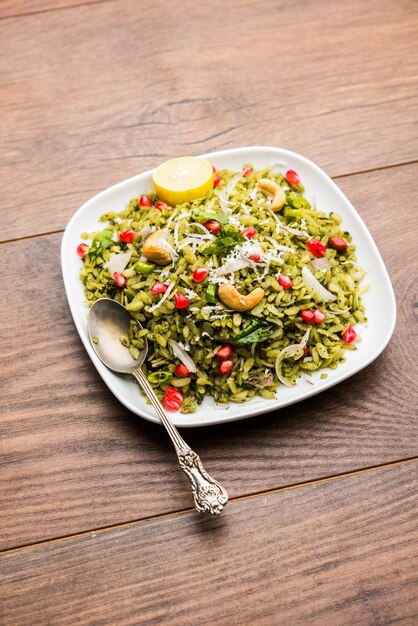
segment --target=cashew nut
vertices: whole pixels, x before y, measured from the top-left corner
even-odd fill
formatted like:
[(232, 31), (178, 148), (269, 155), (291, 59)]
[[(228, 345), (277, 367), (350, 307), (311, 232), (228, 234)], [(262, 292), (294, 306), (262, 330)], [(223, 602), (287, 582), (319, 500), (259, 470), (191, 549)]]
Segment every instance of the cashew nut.
[(276, 212), (282, 208), (286, 201), (286, 196), (283, 188), (274, 181), (267, 179), (260, 179), (258, 182), (258, 188), (264, 195), (268, 195), (272, 197), (271, 211)]
[(156, 230), (147, 237), (143, 245), (142, 252), (147, 259), (158, 265), (165, 265), (171, 262), (172, 258), (169, 249), (164, 245), (166, 234), (166, 230)]
[(219, 287), (218, 294), (221, 301), (229, 308), (235, 311), (239, 311), (241, 312), (250, 310), (260, 303), (263, 298), (265, 293), (263, 289), (259, 287), (256, 288), (247, 295), (240, 294), (235, 287), (230, 284), (221, 284)]

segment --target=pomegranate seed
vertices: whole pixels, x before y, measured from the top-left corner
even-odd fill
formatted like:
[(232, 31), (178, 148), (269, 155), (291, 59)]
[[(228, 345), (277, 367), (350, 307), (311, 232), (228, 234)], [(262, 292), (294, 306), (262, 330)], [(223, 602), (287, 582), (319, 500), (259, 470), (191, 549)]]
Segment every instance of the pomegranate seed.
[(277, 279), (279, 283), (283, 288), (284, 289), (288, 289), (293, 286), (293, 282), (289, 275), (279, 274), (277, 278)]
[(119, 272), (115, 272), (113, 275), (113, 277), (116, 283), (119, 287), (124, 287), (126, 284), (126, 279), (123, 275), (123, 274)]
[(89, 248), (88, 244), (84, 243), (80, 243), (77, 247), (77, 253), (81, 258), (85, 258), (87, 255), (88, 250)]
[(212, 166), (213, 172), (215, 175), (217, 171), (215, 166), (213, 164)]
[(329, 239), (328, 244), (331, 248), (335, 249), (337, 252), (341, 253), (345, 253), (347, 250), (347, 243), (343, 238), (339, 237), (336, 236)]
[(215, 235), (219, 232), (221, 228), (221, 224), (216, 220), (209, 220), (204, 223), (204, 225), (207, 229), (210, 232)]
[(165, 209), (171, 210), (173, 207), (170, 205), (162, 201), (157, 201), (154, 206), (157, 210), (161, 211)]
[(149, 195), (141, 195), (139, 201), (139, 206), (143, 206), (150, 207), (152, 206), (152, 203), (148, 196)]
[(227, 359), (232, 355), (233, 351), (232, 347), (228, 344), (225, 344), (218, 349), (216, 353), (216, 356), (222, 360)]
[(248, 165), (244, 165), (242, 169), (243, 172), (243, 176), (247, 177), (251, 175), (253, 171), (252, 167)]
[(259, 262), (261, 259), (261, 255), (258, 253), (254, 253), (249, 256), (249, 259), (255, 262)]
[(206, 267), (199, 267), (194, 270), (192, 277), (193, 281), (198, 283), (202, 282), (207, 275), (208, 275), (209, 271)]
[(315, 257), (320, 258), (326, 255), (326, 247), (318, 240), (314, 238), (311, 238), (307, 243), (307, 247), (310, 253), (311, 252)]
[(342, 337), (344, 342), (349, 344), (354, 342), (357, 336), (357, 334), (353, 327), (349, 326), (343, 334)]
[(323, 322), (325, 320), (326, 316), (324, 312), (319, 309), (315, 309), (313, 312), (314, 316), (314, 320), (313, 321), (318, 324)]
[(166, 397), (171, 399), (180, 404), (181, 404), (184, 399), (184, 397), (182, 393), (176, 388), (172, 386), (168, 386), (165, 391), (165, 395)]
[(175, 298), (175, 304), (176, 308), (181, 309), (187, 308), (189, 304), (189, 302), (188, 298), (179, 292), (176, 292), (175, 295), (174, 300)]
[(290, 185), (295, 186), (299, 185), (300, 183), (300, 178), (298, 174), (293, 170), (288, 170), (285, 175), (286, 180)]
[(215, 173), (213, 181), (213, 186), (216, 187), (221, 183), (221, 180)]
[(183, 364), (177, 364), (175, 367), (175, 374), (180, 377), (188, 377), (190, 373), (186, 366)]
[(119, 235), (119, 237), (120, 241), (124, 243), (131, 243), (133, 240), (136, 234), (134, 230), (128, 230), (123, 232)]
[(169, 411), (179, 411), (180, 409), (180, 404), (171, 398), (164, 395), (162, 399), (162, 403), (165, 409)]
[(242, 231), (242, 235), (249, 238), (253, 238), (255, 237), (257, 233), (255, 228), (252, 226), (249, 227)]
[(164, 293), (167, 291), (168, 287), (169, 286), (161, 282), (156, 282), (151, 288), (151, 293), (156, 294)]
[(308, 323), (312, 323), (314, 320), (314, 312), (310, 310), (301, 310), (300, 313), (300, 315), (305, 322)]
[(218, 372), (223, 375), (229, 374), (232, 371), (234, 364), (232, 360), (223, 360), (218, 367)]

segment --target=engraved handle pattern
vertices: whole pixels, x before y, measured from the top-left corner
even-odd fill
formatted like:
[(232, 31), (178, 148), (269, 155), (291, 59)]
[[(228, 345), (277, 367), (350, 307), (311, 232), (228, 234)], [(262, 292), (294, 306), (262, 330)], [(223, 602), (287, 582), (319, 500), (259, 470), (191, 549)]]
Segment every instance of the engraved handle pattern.
[(191, 449), (181, 436), (162, 406), (152, 387), (141, 368), (135, 368), (132, 373), (148, 397), (166, 429), (174, 445), (178, 458), (180, 466), (189, 478), (192, 488), (195, 507), (199, 512), (207, 512), (213, 515), (219, 515), (228, 500), (228, 494), (224, 487), (209, 475), (204, 468), (199, 456)]
[(199, 456), (194, 451), (190, 449), (186, 452), (178, 454), (179, 463), (183, 470), (188, 476), (190, 480), (193, 492), (195, 507), (199, 512), (208, 512), (214, 515), (220, 514), (228, 500), (228, 494), (222, 485), (208, 474), (204, 468)]

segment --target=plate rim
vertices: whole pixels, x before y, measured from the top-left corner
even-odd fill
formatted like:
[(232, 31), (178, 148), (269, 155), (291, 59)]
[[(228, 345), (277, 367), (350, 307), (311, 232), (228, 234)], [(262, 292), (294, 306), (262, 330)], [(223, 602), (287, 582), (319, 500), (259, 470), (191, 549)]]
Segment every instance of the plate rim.
[[(358, 364), (344, 372), (340, 372), (336, 379), (327, 379), (309, 389), (304, 389), (302, 396), (298, 398), (280, 399), (271, 400), (255, 398), (247, 403), (235, 403), (241, 410), (235, 415), (228, 415), (229, 408), (233, 403), (222, 408), (218, 415), (207, 420), (203, 418), (196, 419), (193, 414), (171, 414), (172, 421), (178, 428), (190, 428), (212, 426), (238, 421), (262, 414), (280, 410), (286, 407), (314, 396), (335, 386), (366, 368), (381, 354), (388, 344), (394, 332), (397, 316), (395, 295), (389, 274), (376, 244), (368, 228), (358, 212), (344, 193), (322, 168), (308, 158), (296, 152), (287, 149), (270, 146), (242, 146), (196, 155), (202, 158), (222, 158), (248, 151), (259, 154), (268, 151), (281, 156), (295, 158), (304, 162), (316, 173), (320, 175), (350, 210), (351, 216), (362, 230), (378, 262), (379, 270), (386, 284), (390, 298), (389, 307), (389, 321), (383, 341)], [(81, 205), (71, 217), (66, 226), (61, 240), (61, 269), (67, 302), (77, 331), (86, 351), (104, 383), (115, 397), (129, 410), (143, 419), (161, 425), (159, 418), (151, 414), (147, 415), (143, 413), (121, 394), (106, 378), (106, 373), (111, 372), (99, 360), (92, 347), (84, 328), (77, 317), (78, 305), (75, 301), (69, 284), (70, 278), (69, 263), (66, 255), (68, 250), (67, 241), (70, 237), (73, 226), (88, 208), (91, 203), (99, 201), (111, 191), (115, 192), (138, 179), (150, 177), (155, 167), (118, 182), (92, 196)], [(261, 403), (258, 407), (250, 407), (255, 400)]]

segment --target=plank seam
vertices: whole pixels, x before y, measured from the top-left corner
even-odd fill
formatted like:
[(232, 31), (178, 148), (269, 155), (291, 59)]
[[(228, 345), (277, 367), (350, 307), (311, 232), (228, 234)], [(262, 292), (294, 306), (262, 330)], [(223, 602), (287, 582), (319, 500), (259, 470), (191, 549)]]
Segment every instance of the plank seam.
[[(27, 544), (5, 549), (0, 551), (0, 558), (7, 554), (34, 548), (45, 545), (78, 538), (92, 536), (115, 530), (123, 529), (138, 525), (152, 520), (163, 519), (180, 516), (180, 515), (194, 512), (195, 508), (188, 508), (166, 513), (152, 515), (122, 523), (103, 526), (84, 531), (42, 540)], [(408, 458), (389, 462), (377, 465), (323, 477), (309, 481), (305, 481), (263, 491), (255, 492), (229, 499), (229, 504), (235, 503), (271, 495), (296, 489), (322, 484), (341, 479), (366, 473), (397, 467), (418, 461), (418, 456)]]
[[(413, 160), (400, 163), (383, 166), (378, 167), (345, 174), (337, 175), (330, 177), (334, 180), (358, 176), (379, 171), (382, 171), (405, 166), (417, 164), (418, 160)], [(28, 235), (11, 239), (0, 240), (0, 245), (10, 243), (14, 243), (18, 241), (25, 241), (25, 240), (43, 237), (51, 235), (63, 233), (65, 229), (60, 229), (56, 230), (39, 233), (36, 233), (32, 235)], [(107, 2), (107, 0), (102, 0)], [(110, 1), (115, 1), (113, 0), (108, 0)]]
[(415, 164), (418, 162), (417, 158), (413, 160), (390, 164), (391, 165), (386, 165), (378, 166), (353, 172), (346, 174), (338, 174), (331, 177), (333, 180), (371, 173), (381, 171), (398, 167), (402, 167)]
[(0, 21), (11, 19), (16, 19), (22, 17), (30, 17), (35, 15), (56, 12), (61, 11), (88, 6), (92, 6), (102, 4), (106, 4), (118, 1), (116, 0), (99, 0), (95, 2), (81, 2), (76, 4), (59, 7), (54, 7), (19, 13), (11, 15), (0, 16)]

